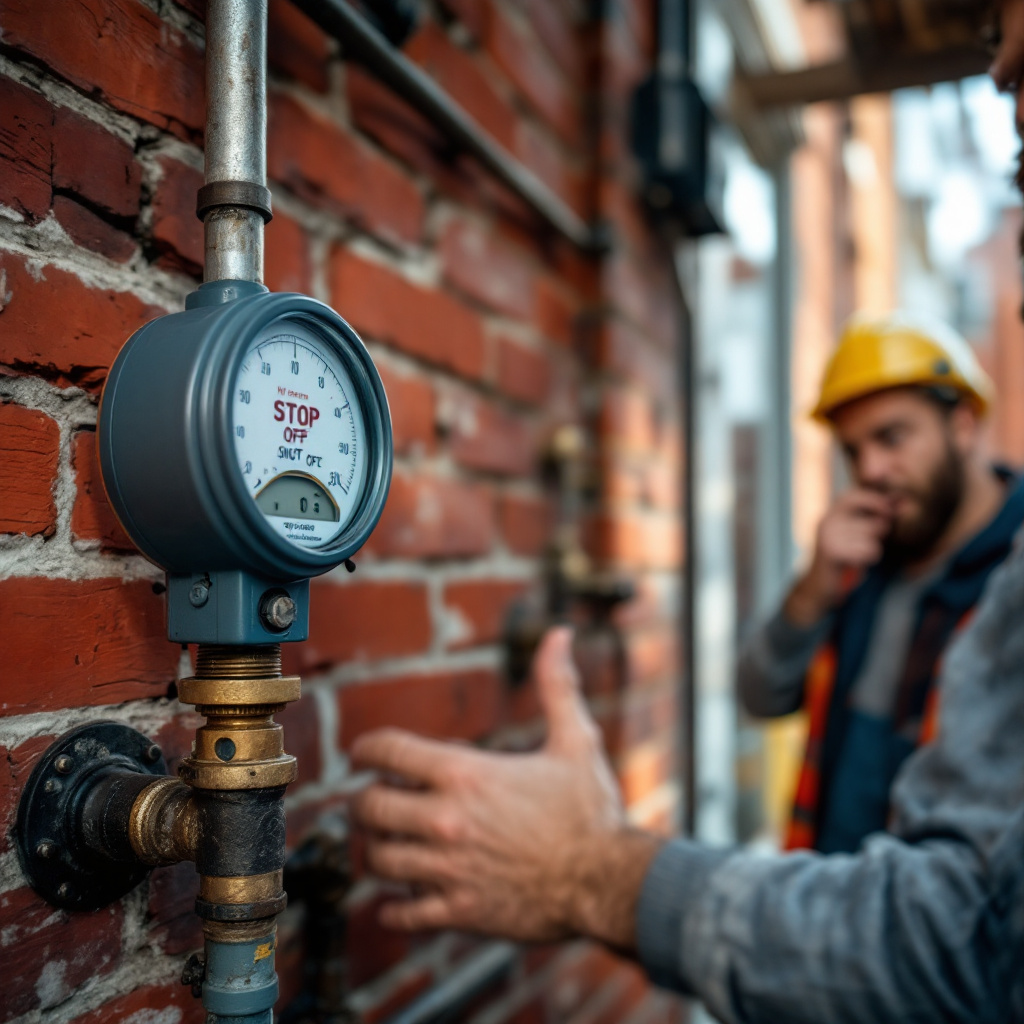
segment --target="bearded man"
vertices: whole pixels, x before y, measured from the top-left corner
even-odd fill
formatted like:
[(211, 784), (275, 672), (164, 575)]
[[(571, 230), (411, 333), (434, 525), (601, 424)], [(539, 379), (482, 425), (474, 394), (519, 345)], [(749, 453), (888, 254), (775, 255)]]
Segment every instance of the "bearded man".
[(981, 453), (980, 434), (992, 387), (966, 342), (946, 326), (896, 314), (881, 320), (856, 320), (847, 327), (825, 373), (814, 417), (831, 428), (846, 459), (853, 485), (834, 502), (818, 527), (814, 556), (773, 617), (750, 639), (739, 662), (740, 698), (755, 717), (775, 717), (807, 708), (811, 730), (785, 845), (828, 853), (856, 851), (865, 837), (887, 827), (892, 781), (909, 754), (934, 737), (940, 695), (934, 681), (946, 646), (970, 616), (993, 569), (1008, 556), (1014, 533), (1024, 520), (1024, 488), (1008, 471), (988, 464)]

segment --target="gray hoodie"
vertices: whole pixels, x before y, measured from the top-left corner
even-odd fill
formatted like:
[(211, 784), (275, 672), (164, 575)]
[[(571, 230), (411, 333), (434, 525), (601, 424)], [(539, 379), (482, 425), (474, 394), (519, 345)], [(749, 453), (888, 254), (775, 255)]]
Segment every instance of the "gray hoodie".
[(800, 853), (766, 856), (738, 849), (713, 849), (684, 839), (665, 844), (647, 873), (636, 915), (640, 959), (655, 982), (699, 997), (720, 1020), (742, 1024), (907, 1024), (914, 1022), (1024, 1022), (1024, 546), (1019, 534), (1012, 555), (992, 575), (973, 622), (947, 651), (940, 679), (942, 697), (938, 739), (907, 760), (894, 786), (891, 831), (870, 836), (855, 855)]

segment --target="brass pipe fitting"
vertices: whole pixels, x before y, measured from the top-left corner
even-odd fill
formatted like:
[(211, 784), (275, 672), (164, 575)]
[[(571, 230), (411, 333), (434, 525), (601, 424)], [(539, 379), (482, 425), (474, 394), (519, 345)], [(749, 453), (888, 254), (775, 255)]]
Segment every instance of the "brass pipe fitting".
[(180, 767), (180, 778), (191, 788), (196, 809), (196, 866), (200, 876), (200, 894), (195, 908), (208, 924), (262, 921), (264, 928), (286, 903), (282, 879), (285, 845), (283, 799), (285, 787), (296, 778), (296, 759), (283, 750), (283, 730), (272, 717), (300, 695), (300, 678), (282, 676), (279, 645), (243, 648), (202, 644), (198, 651), (195, 676), (179, 682), (179, 700), (195, 705), (207, 721), (197, 732), (193, 750)]
[(128, 825), (128, 836), (133, 850), (142, 862), (151, 866), (169, 865), (194, 860), (198, 838), (196, 808), (191, 789), (176, 778), (164, 777), (152, 783), (137, 796), (131, 808)]

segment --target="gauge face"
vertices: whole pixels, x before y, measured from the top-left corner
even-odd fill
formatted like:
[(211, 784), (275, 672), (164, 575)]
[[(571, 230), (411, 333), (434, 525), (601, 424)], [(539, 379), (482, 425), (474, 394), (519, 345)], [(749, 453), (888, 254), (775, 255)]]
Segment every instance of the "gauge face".
[(265, 330), (245, 353), (235, 382), (233, 400), (233, 425), (235, 451), (245, 486), (266, 521), (276, 533), (300, 547), (313, 548), (328, 544), (346, 527), (358, 509), (367, 479), (366, 428), (356, 389), (335, 346), (299, 323), (283, 322)]

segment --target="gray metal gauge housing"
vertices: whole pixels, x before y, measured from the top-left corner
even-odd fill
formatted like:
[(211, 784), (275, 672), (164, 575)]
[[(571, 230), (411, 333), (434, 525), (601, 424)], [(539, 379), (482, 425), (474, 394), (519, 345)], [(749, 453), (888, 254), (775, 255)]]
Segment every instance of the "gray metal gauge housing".
[[(391, 482), (393, 456), (391, 420), (383, 385), (367, 350), (352, 328), (329, 306), (300, 294), (266, 292), (261, 286), (219, 281), (190, 295), (185, 311), (152, 320), (129, 339), (114, 363), (101, 400), (97, 438), (103, 482), (116, 515), (140, 551), (168, 572), (170, 637), (183, 642), (253, 643), (303, 639), (308, 631), (308, 579), (332, 569), (362, 547), (380, 518)], [(294, 624), (269, 626), (257, 606), (276, 591), (291, 596), (300, 608)]]

